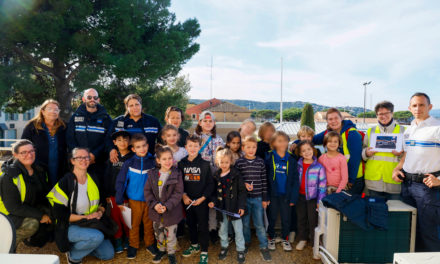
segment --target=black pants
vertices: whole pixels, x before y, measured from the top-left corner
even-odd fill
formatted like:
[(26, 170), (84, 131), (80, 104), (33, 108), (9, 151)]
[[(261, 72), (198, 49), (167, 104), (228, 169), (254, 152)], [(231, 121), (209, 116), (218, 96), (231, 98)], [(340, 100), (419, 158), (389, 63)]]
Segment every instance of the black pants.
[(191, 244), (198, 244), (200, 241), (201, 251), (204, 252), (208, 252), (209, 236), (208, 222), (209, 218), (209, 209), (205, 200), (203, 203), (197, 206), (192, 206), (187, 212), (187, 223), (189, 228)]
[(298, 236), (299, 240), (310, 240), (311, 243), (313, 243), (314, 237), (314, 230), (317, 225), (318, 221), (318, 212), (316, 211), (317, 207), (317, 199), (306, 200), (305, 196), (300, 194), (298, 200), (296, 207), (298, 220), (297, 222), (298, 226)]
[(281, 218), (281, 235), (282, 239), (288, 240), (289, 232), (290, 234), (291, 212), (291, 208), (289, 202), (285, 196), (277, 196), (279, 197), (272, 196), (270, 199), (270, 203), (268, 209), (268, 219), (269, 223), (268, 230), (268, 235), (271, 239), (275, 238), (275, 226), (278, 215), (279, 214)]

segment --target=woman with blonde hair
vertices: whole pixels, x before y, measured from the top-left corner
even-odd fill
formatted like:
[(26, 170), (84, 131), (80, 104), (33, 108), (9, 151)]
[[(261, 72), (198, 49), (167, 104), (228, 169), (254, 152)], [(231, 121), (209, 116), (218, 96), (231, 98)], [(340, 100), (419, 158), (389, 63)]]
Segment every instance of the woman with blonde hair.
[(38, 114), (32, 119), (29, 122), (25, 127), (21, 138), (30, 140), (34, 144), (36, 153), (36, 164), (45, 168), (48, 172), (50, 188), (66, 173), (67, 163), (66, 127), (66, 123), (59, 117), (60, 109), (60, 105), (56, 100), (50, 99), (46, 99), (40, 107)]

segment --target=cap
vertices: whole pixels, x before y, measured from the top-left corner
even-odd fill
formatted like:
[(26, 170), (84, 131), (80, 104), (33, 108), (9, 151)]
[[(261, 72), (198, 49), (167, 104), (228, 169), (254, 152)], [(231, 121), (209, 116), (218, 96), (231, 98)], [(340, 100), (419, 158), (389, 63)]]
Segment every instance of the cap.
[(213, 119), (211, 120), (215, 121), (215, 117), (213, 113), (209, 111), (204, 111), (200, 114), (199, 118), (199, 122), (200, 121), (204, 119)]

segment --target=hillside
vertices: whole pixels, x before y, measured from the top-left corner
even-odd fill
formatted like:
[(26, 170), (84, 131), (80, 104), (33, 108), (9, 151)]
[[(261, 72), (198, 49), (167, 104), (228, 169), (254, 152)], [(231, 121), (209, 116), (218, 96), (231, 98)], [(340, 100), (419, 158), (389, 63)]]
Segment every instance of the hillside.
[[(249, 109), (258, 110), (269, 109), (278, 111), (280, 106), (280, 102), (264, 102), (248, 100), (223, 99), (222, 99), (220, 100), (229, 102)], [(294, 108), (302, 108), (308, 102), (296, 101), (294, 102), (283, 102), (283, 109)], [(363, 107), (339, 106), (337, 108), (345, 109), (348, 112), (355, 116), (358, 114), (363, 112)], [(313, 103), (311, 103), (315, 112), (317, 111), (321, 111), (330, 107), (330, 106), (321, 105)], [(203, 102), (207, 100), (201, 99), (190, 99), (190, 103), (198, 104)], [(367, 111), (371, 111), (368, 108)]]

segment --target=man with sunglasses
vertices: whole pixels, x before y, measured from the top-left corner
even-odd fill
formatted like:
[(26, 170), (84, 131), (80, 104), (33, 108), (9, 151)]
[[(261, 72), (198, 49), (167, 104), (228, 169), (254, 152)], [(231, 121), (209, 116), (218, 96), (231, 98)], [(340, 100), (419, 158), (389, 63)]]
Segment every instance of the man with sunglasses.
[[(98, 92), (94, 89), (91, 88), (84, 91), (82, 99), (83, 102), (73, 114), (67, 126), (66, 139), (69, 150), (70, 151), (77, 147), (86, 148), (90, 150), (90, 163), (89, 172), (96, 175), (100, 183), (104, 182), (102, 179), (105, 169), (105, 163), (108, 157), (105, 147), (107, 133), (112, 122), (111, 118), (104, 107), (100, 103)], [(100, 191), (103, 191), (102, 187), (100, 184), (99, 187)]]

